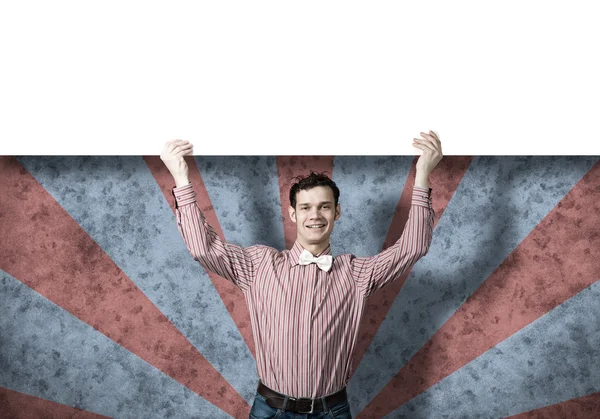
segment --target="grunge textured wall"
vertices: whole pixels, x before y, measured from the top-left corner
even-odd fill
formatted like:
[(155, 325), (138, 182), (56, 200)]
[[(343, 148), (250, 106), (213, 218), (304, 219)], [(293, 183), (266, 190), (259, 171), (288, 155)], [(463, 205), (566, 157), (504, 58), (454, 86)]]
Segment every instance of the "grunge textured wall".
[[(258, 380), (249, 316), (241, 291), (227, 281), (206, 271), (191, 258), (176, 227), (171, 178), (158, 157), (28, 157), (0, 157), (0, 418), (209, 418), (248, 417)], [(550, 418), (589, 418), (600, 409), (600, 161), (594, 156), (477, 157), (446, 156), (430, 177), (436, 218), (431, 249), (409, 272), (372, 296), (361, 326), (348, 393), (353, 415), (359, 418)], [(225, 240), (244, 246), (260, 243), (282, 250), (291, 247), (296, 231), (287, 216), (290, 179), (311, 169), (329, 172), (340, 188), (342, 215), (332, 234), (332, 254), (374, 255), (398, 239), (408, 214), (416, 160), (408, 156), (260, 157), (189, 157), (190, 177), (207, 220)]]

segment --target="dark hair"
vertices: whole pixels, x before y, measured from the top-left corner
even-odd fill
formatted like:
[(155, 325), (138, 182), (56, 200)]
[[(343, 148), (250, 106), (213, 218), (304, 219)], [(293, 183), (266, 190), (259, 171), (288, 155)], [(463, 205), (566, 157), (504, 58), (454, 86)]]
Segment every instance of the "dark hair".
[(309, 175), (305, 177), (299, 176), (292, 178), (297, 181), (291, 187), (289, 196), (290, 200), (290, 204), (294, 209), (296, 206), (296, 196), (299, 191), (312, 189), (313, 187), (322, 186), (329, 187), (333, 191), (334, 199), (334, 206), (336, 206), (337, 208), (340, 192), (334, 181), (324, 174), (328, 172), (316, 173), (312, 171)]

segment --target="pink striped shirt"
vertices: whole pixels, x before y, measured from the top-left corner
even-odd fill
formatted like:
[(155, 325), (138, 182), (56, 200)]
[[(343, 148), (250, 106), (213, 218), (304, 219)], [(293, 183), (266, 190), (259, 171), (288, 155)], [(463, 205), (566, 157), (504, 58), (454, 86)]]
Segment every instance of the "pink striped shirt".
[[(434, 218), (430, 190), (414, 186), (410, 213), (402, 235), (394, 245), (374, 256), (361, 258), (350, 254), (335, 256), (330, 272), (321, 271), (315, 263), (301, 265), (297, 262), (303, 249), (297, 240), (291, 250), (280, 251), (264, 245), (256, 245), (244, 248), (222, 241), (205, 219), (197, 204), (194, 189), (190, 184), (173, 190), (176, 200), (176, 212), (179, 229), (192, 256), (205, 268), (236, 284), (242, 291), (249, 309), (256, 350), (257, 372), (263, 383), (274, 390), (297, 398), (301, 397), (316, 398), (336, 392), (347, 384), (352, 366), (351, 361), (361, 317), (365, 307), (365, 300), (374, 292), (399, 277), (427, 252), (431, 241)], [(320, 254), (331, 254), (330, 246)]]

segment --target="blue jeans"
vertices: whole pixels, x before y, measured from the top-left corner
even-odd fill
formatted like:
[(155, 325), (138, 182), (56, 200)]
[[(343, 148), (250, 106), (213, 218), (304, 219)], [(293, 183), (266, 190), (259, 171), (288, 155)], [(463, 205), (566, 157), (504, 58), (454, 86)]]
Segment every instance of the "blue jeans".
[(326, 406), (326, 410), (310, 414), (306, 413), (295, 413), (291, 411), (285, 411), (282, 409), (277, 409), (272, 407), (267, 404), (265, 397), (258, 393), (257, 392), (250, 414), (249, 419), (352, 419), (348, 402), (346, 401), (330, 406)]

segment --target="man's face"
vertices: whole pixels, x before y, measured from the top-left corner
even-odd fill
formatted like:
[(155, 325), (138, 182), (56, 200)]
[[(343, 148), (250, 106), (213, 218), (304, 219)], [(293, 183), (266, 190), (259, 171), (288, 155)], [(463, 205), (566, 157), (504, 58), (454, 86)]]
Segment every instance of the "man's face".
[(303, 246), (312, 245), (325, 245), (329, 244), (330, 236), (334, 226), (334, 221), (340, 218), (340, 209), (339, 205), (335, 208), (333, 191), (329, 187), (323, 186), (318, 186), (307, 190), (302, 190), (297, 193), (296, 198), (296, 208), (289, 206), (289, 213), (292, 221), (296, 223), (298, 240)]

